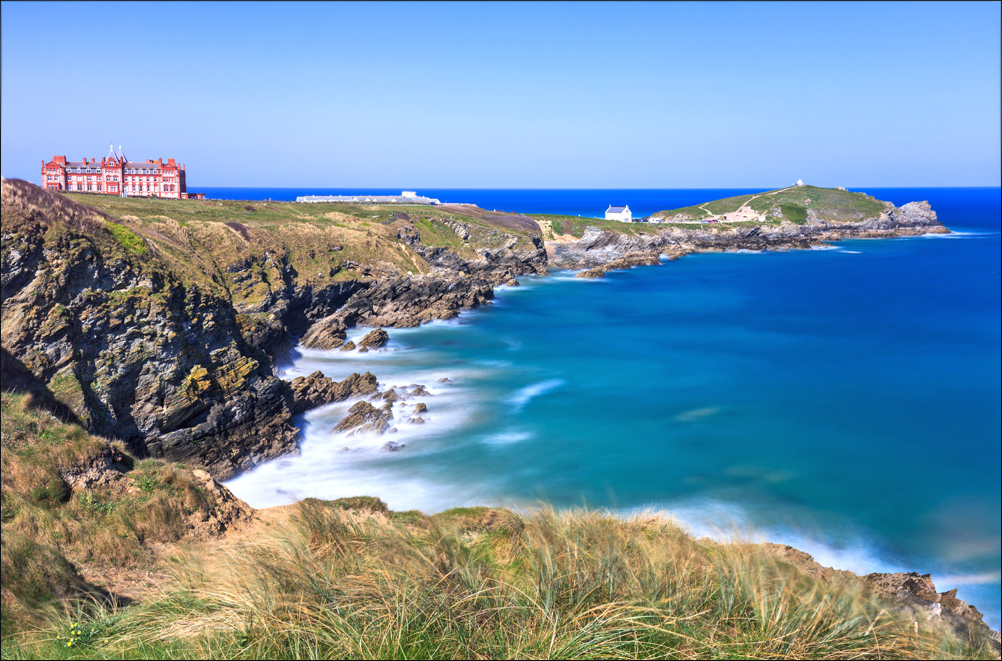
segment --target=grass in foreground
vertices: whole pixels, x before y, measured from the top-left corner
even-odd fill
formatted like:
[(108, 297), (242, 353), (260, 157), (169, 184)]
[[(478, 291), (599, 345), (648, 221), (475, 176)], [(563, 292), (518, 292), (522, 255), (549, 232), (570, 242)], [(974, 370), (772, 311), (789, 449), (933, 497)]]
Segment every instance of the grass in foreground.
[(719, 545), (697, 541), (666, 517), (640, 516), (624, 520), (589, 511), (559, 513), (546, 509), (525, 516), (483, 508), (459, 510), (432, 517), (396, 517), (378, 502), (356, 501), (357, 509), (310, 499), (302, 503), (288, 530), (214, 552), (192, 551), (176, 562), (177, 589), (151, 602), (119, 610), (52, 616), (47, 627), (26, 637), (4, 639), (4, 657), (47, 656), (85, 658), (153, 657), (312, 658), (950, 658), (982, 655), (949, 637), (891, 614), (861, 592), (818, 583), (769, 556), (761, 547), (738, 544)]

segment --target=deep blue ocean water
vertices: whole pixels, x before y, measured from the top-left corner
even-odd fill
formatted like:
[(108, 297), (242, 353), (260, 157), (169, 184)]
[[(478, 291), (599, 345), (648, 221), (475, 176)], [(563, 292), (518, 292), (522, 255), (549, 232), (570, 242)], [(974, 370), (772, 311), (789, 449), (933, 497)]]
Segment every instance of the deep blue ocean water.
[[(302, 455), (268, 463), (228, 483), (239, 496), (260, 507), (302, 498), (379, 495), (394, 509), (436, 510), (467, 504), (594, 506), (626, 513), (649, 507), (670, 510), (700, 534), (744, 534), (789, 543), (815, 554), (821, 563), (859, 572), (902, 570), (931, 572), (940, 590), (956, 587), (998, 627), (1000, 619), (1000, 255), (1000, 189), (865, 189), (898, 204), (927, 198), (954, 234), (900, 239), (843, 241), (830, 250), (693, 255), (658, 266), (611, 273), (604, 280), (584, 281), (567, 274), (521, 279), (523, 287), (498, 289), (496, 304), (414, 329), (390, 330), (390, 351), (365, 354), (301, 350), (285, 368), (288, 378), (318, 369), (337, 379), (368, 368), (386, 385), (428, 384), (426, 425), (398, 422), (399, 434), (377, 438), (348, 438), (328, 432), (350, 404), (331, 405), (304, 415)], [(512, 211), (599, 215), (609, 202), (630, 204), (640, 215), (744, 191), (462, 191), (420, 190), (425, 194)], [(401, 453), (377, 450), (388, 438), (408, 445)]]

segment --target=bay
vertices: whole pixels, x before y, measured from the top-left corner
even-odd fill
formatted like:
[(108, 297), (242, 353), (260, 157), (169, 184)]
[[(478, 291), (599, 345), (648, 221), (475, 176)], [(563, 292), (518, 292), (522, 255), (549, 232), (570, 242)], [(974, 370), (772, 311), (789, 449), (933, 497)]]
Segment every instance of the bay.
[[(390, 329), (389, 351), (366, 354), (299, 350), (284, 369), (288, 378), (318, 369), (335, 379), (369, 369), (387, 386), (420, 383), (432, 390), (424, 425), (398, 421), (397, 435), (351, 439), (329, 432), (350, 404), (324, 407), (302, 416), (302, 455), (269, 462), (227, 484), (255, 507), (287, 503), (303, 497), (380, 496), (394, 509), (434, 511), (462, 505), (490, 504), (529, 507), (543, 500), (559, 507), (586, 505), (627, 513), (647, 508), (671, 510), (699, 534), (740, 534), (786, 542), (813, 553), (821, 563), (859, 572), (901, 570), (931, 572), (941, 590), (954, 586), (998, 628), (1000, 607), (1000, 285), (1000, 189), (866, 189), (898, 204), (927, 198), (954, 234), (901, 239), (842, 241), (832, 250), (694, 255), (658, 266), (611, 273), (605, 280), (583, 281), (565, 273), (522, 279), (523, 287), (498, 289), (496, 304), (415, 329)], [(609, 191), (472, 192), (463, 200), (511, 211), (576, 213), (612, 196)], [(694, 204), (740, 191), (648, 191), (651, 210)], [(408, 446), (398, 453), (378, 451), (390, 439)], [(421, 190), (446, 200), (443, 191)]]

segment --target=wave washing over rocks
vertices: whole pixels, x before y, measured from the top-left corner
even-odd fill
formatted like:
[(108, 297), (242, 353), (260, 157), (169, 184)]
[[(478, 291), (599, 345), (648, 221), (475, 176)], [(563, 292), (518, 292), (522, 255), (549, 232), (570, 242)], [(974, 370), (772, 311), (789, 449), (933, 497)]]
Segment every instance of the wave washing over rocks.
[[(473, 424), (477, 405), (469, 401), (469, 388), (463, 383), (470, 377), (482, 377), (490, 367), (450, 369), (437, 365), (434, 352), (409, 349), (406, 337), (432, 329), (456, 332), (461, 326), (454, 322), (433, 322), (421, 329), (393, 330), (393, 339), (384, 347), (361, 353), (354, 351), (302, 349), (283, 370), (285, 377), (304, 390), (346, 393), (298, 417), (303, 438), (300, 454), (264, 464), (229, 481), (227, 486), (255, 507), (282, 505), (308, 497), (331, 499), (376, 491), (385, 502), (413, 504), (431, 511), (455, 501), (455, 494), (447, 484), (438, 486), (424, 479), (388, 477), (387, 462), (406, 460), (415, 453), (434, 452), (434, 439)], [(345, 344), (361, 345), (364, 331), (348, 332)]]

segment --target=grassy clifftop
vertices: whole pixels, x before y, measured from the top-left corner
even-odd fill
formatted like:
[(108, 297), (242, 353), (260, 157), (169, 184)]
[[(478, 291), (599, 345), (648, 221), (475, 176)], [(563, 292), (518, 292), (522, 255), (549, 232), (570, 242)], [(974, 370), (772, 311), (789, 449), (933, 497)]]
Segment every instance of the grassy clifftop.
[(135, 462), (121, 455), (117, 467), (94, 468), (110, 449), (106, 441), (55, 419), (25, 395), (4, 393), (2, 403), (3, 483), (2, 658), (991, 658), (991, 650), (963, 643), (945, 630), (889, 610), (859, 584), (811, 574), (761, 545), (696, 540), (671, 519), (654, 513), (624, 520), (598, 512), (541, 510), (523, 514), (492, 508), (459, 508), (431, 516), (416, 512), (392, 512), (375, 497), (314, 501), (254, 512), (234, 504), (226, 490), (200, 480), (198, 471), (158, 461)]
[[(800, 186), (709, 201), (702, 204), (657, 212), (651, 215), (672, 221), (672, 226), (684, 229), (707, 229), (700, 221), (715, 219), (719, 229), (755, 225), (778, 225), (784, 222), (804, 224), (811, 218), (827, 222), (858, 222), (877, 217), (893, 205), (863, 193), (809, 186)], [(626, 223), (607, 219), (544, 214), (529, 214), (542, 228), (544, 240), (580, 239), (590, 227), (619, 234), (635, 235), (657, 231), (664, 226), (641, 223)], [(747, 220), (724, 216), (743, 208), (747, 211)]]
[(721, 199), (678, 209), (661, 211), (653, 215), (676, 221), (686, 219), (699, 220), (719, 217), (736, 212), (743, 207), (765, 216), (767, 224), (778, 224), (786, 220), (800, 225), (808, 220), (809, 215), (825, 222), (856, 222), (878, 217), (884, 211), (892, 207), (891, 203), (880, 201), (864, 193), (810, 186), (796, 186), (776, 190)]
[[(518, 247), (531, 246), (531, 236), (539, 236), (539, 228), (532, 223), (461, 206), (438, 207), (373, 205), (367, 206), (328, 203), (308, 204), (221, 200), (160, 200), (66, 193), (63, 197), (115, 220), (106, 231), (131, 255), (166, 266), (186, 283), (197, 285), (229, 299), (237, 306), (254, 305), (267, 298), (276, 285), (316, 285), (383, 274), (427, 273), (431, 268), (416, 247), (444, 247), (464, 258), (475, 258), (477, 249), (498, 249), (514, 235)], [(469, 227), (464, 238), (454, 228), (457, 222)], [(408, 235), (408, 227), (417, 227), (417, 244)], [(280, 283), (291, 272), (293, 283)]]

